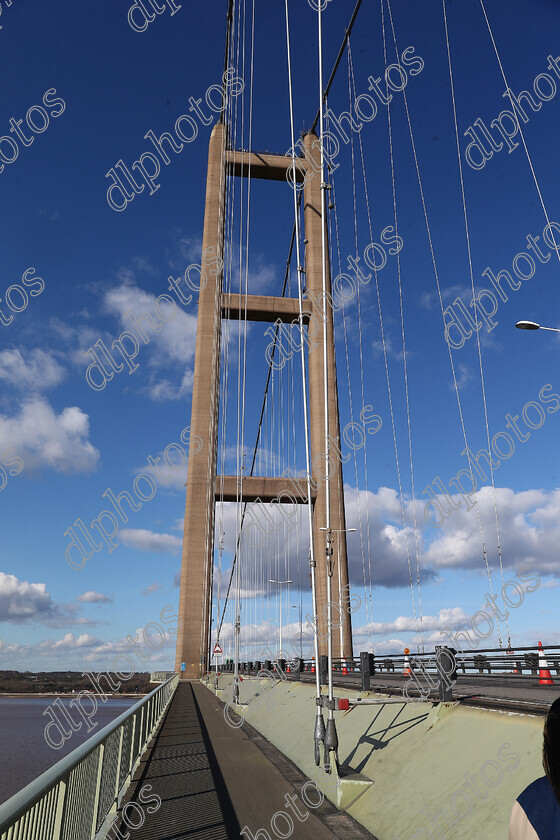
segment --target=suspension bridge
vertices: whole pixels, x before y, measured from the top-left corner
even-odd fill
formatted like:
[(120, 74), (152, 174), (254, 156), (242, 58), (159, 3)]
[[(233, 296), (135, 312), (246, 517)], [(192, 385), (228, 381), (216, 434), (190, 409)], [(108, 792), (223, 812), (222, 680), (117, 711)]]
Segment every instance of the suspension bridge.
[[(444, 331), (444, 302), (402, 74), (420, 72), (422, 60), (398, 49), (390, 2), (382, 3), (384, 47), (396, 54), (396, 71), (388, 71), (378, 100), (357, 91), (350, 40), (363, 0), (355, 4), (328, 78), (323, 66), (322, 9), (317, 9), (318, 113), (300, 136), (295, 129), (292, 60), (289, 2), (284, 7), (291, 149), (287, 153), (256, 149), (253, 142), (254, 16), (239, 0), (229, 0), (221, 113), (209, 140), (190, 436), (201, 442), (188, 461), (175, 671), (153, 674), (154, 691), (0, 808), (0, 840), (97, 840), (112, 836), (174, 840), (189, 837), (288, 837), (296, 826), (300, 837), (418, 837), (449, 829), (455, 839), (477, 836), (473, 826), (485, 825), (485, 838), (502, 836), (516, 791), (537, 774), (542, 718), (557, 691), (560, 649), (553, 645), (512, 648), (508, 619), (498, 625), (499, 647), (458, 650), (446, 640), (433, 649), (425, 636), (422, 596), (423, 572), (417, 512), (409, 386), (391, 116), (388, 109), (388, 146), (394, 216), (376, 238), (363, 138), (353, 123), (397, 91), (403, 95)], [(368, 441), (383, 425), (367, 389), (366, 307), (379, 311), (379, 341), (386, 374), (389, 414), (385, 421), (394, 445), (398, 490), (394, 501), (403, 525), (402, 558), (416, 630), (417, 651), (376, 651), (374, 635), (376, 558), (370, 527)], [(253, 289), (251, 223), (259, 182), (266, 181), (266, 203), (285, 205), (291, 227), (283, 286), (275, 295)], [(404, 408), (411, 504), (406, 503), (403, 460), (399, 453), (379, 271), (389, 258), (395, 261), (402, 339)], [(488, 527), (476, 502), (474, 517), (492, 598), (506, 586), (492, 458), (488, 455), (497, 558), (490, 558)], [(351, 139), (351, 207), (337, 197), (336, 130), (343, 125)], [(344, 57), (348, 68), (349, 110), (336, 117), (327, 99)], [(475, 765), (485, 790), (477, 798), (446, 784), (451, 763), (462, 777)], [(449, 362), (473, 488), (477, 461), (471, 453), (456, 365), (449, 345)], [(488, 454), (491, 448), (477, 309), (472, 312), (478, 349)], [(362, 197), (370, 247), (358, 249), (357, 191)], [(368, 638), (352, 639), (352, 615), (364, 606)], [(229, 97), (227, 80), (233, 71), (246, 82), (243, 96)], [(458, 138), (445, 3), (443, 8), (455, 131)], [(349, 231), (355, 248), (346, 260), (343, 242)], [(311, 593), (304, 632), (303, 591)], [(351, 421), (341, 427), (341, 400)], [(151, 810), (144, 808), (146, 785), (152, 795)], [(475, 299), (474, 275), (469, 247), (469, 275)], [(467, 207), (459, 154), (462, 205)], [(345, 493), (344, 478), (354, 484), (353, 494)], [(270, 608), (275, 596), (279, 614), (273, 619)], [(293, 607), (300, 619), (283, 621)], [(352, 501), (352, 528), (346, 511)]]

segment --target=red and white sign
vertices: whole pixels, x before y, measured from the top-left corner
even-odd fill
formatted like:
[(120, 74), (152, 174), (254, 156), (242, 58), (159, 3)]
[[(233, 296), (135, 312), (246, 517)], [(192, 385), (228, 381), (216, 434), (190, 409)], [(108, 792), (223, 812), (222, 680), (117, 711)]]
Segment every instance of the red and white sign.
[(221, 646), (217, 643), (216, 643), (213, 650), (213, 655), (220, 654), (224, 653), (223, 652)]

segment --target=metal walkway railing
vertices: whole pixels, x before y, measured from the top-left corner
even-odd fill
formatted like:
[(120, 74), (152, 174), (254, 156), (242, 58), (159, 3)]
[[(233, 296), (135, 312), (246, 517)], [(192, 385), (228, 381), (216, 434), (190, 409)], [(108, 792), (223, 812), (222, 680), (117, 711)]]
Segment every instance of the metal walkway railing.
[(156, 730), (175, 692), (180, 677), (176, 674), (44, 773), (0, 807), (0, 840), (93, 840), (104, 835), (114, 816), (144, 751)]

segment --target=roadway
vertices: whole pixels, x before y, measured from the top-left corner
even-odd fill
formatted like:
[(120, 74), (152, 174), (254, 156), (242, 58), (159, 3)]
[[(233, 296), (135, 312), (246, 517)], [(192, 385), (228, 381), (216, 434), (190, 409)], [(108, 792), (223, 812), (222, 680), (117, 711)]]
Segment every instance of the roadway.
[[(511, 710), (545, 715), (553, 700), (560, 696), (560, 685), (556, 684), (552, 686), (540, 685), (538, 676), (495, 674), (490, 675), (460, 674), (453, 686), (453, 700), (458, 700), (464, 704)], [(419, 696), (419, 692), (409, 677), (396, 673), (373, 674), (370, 678), (371, 690), (390, 695), (402, 695), (404, 686), (409, 682), (408, 693), (410, 697)], [(333, 676), (334, 684), (338, 687), (359, 690), (361, 683), (360, 673), (349, 672), (348, 676), (336, 671)], [(302, 674), (302, 681), (315, 682), (315, 675), (307, 671)], [(436, 692), (431, 692), (428, 699), (437, 699)], [(419, 683), (426, 685), (425, 679), (419, 675)], [(430, 679), (436, 680), (435, 675), (431, 675)]]

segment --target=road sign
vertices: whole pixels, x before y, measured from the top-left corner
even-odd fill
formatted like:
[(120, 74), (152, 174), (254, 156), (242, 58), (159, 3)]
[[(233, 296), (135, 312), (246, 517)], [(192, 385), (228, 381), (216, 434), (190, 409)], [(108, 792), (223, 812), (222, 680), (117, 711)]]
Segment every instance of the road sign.
[(218, 644), (220, 643), (216, 643), (213, 650), (213, 655), (220, 654), (224, 653), (223, 652), (221, 646)]

